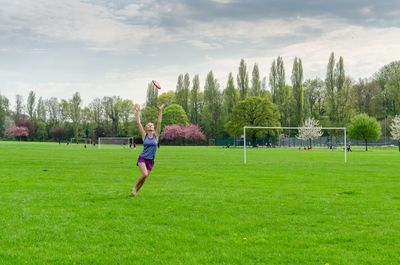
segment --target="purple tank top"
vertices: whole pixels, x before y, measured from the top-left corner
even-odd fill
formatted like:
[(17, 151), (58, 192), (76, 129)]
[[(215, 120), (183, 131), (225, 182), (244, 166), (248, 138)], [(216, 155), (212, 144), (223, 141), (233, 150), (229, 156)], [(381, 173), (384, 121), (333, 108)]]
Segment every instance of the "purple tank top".
[(146, 159), (151, 159), (151, 160), (155, 159), (155, 155), (157, 146), (157, 139), (155, 135), (150, 139), (146, 133), (143, 143), (144, 147), (144, 148), (140, 155), (142, 157)]

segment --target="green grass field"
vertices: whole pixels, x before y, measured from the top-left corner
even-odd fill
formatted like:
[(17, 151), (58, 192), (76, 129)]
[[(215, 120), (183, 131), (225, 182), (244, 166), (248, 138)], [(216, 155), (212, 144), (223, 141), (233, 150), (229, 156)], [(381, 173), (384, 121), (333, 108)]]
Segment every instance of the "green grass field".
[(0, 142), (0, 264), (304, 264), (372, 264), (400, 264), (400, 153), (395, 150), (354, 151), (348, 154), (348, 164), (343, 163), (343, 152), (323, 150), (306, 151), (274, 149), (248, 149), (248, 164), (243, 165), (243, 149), (226, 149), (218, 147), (174, 147), (162, 146), (158, 151), (154, 170), (135, 199), (129, 196), (132, 187), (139, 175), (135, 162), (142, 146), (135, 150), (113, 147), (84, 149), (82, 145), (60, 145), (52, 143)]

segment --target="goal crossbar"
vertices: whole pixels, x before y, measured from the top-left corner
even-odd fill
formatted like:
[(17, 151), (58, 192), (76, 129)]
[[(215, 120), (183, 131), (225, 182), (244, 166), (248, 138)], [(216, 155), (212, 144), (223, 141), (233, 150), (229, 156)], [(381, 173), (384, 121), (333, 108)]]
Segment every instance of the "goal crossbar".
[(134, 141), (134, 137), (99, 137), (98, 140), (98, 148), (101, 148), (101, 145), (108, 144), (112, 144), (117, 145), (124, 144), (129, 145), (130, 143), (130, 138), (133, 145)]
[[(246, 155), (246, 129), (298, 129), (314, 129), (314, 127), (272, 127), (254, 126), (245, 126), (243, 127), (244, 133), (244, 164), (248, 163), (247, 162)], [(322, 130), (343, 130), (344, 142), (344, 161), (346, 164), (347, 160), (347, 150), (346, 145), (347, 147), (346, 138), (346, 134), (347, 129), (344, 127), (316, 127)]]

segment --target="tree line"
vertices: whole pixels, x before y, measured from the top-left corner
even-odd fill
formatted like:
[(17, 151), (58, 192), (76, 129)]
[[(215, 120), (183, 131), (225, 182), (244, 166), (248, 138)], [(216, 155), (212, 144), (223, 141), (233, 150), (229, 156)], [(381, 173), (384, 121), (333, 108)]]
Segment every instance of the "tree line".
[[(270, 66), (268, 76), (261, 77), (259, 66), (256, 62), (250, 71), (244, 59), (240, 60), (237, 74), (229, 73), (227, 82), (223, 89), (211, 70), (205, 78), (204, 87), (200, 88), (200, 78), (198, 74), (191, 78), (189, 73), (178, 75), (175, 91), (170, 91), (159, 94), (152, 84), (148, 84), (146, 99), (142, 113), (142, 122), (155, 122), (157, 118), (158, 105), (167, 104), (164, 113), (163, 126), (174, 124), (184, 125), (193, 124), (198, 125), (209, 140), (219, 137), (240, 135), (244, 125), (265, 126), (302, 126), (307, 118), (314, 118), (322, 127), (335, 126), (347, 126), (353, 116), (363, 113), (375, 118), (388, 133), (390, 129), (387, 125), (400, 111), (400, 61), (394, 61), (385, 65), (369, 78), (354, 80), (344, 71), (344, 60), (341, 56), (337, 59), (332, 51), (327, 64), (325, 78), (304, 79), (302, 58), (294, 58), (289, 75), (281, 56), (274, 59)], [(34, 91), (30, 91), (25, 102), (23, 95), (16, 95), (14, 108), (10, 109), (10, 101), (4, 96), (0, 95), (0, 137), (6, 137), (7, 129), (13, 126), (27, 127), (29, 140), (46, 140), (58, 138), (95, 138), (106, 136), (139, 136), (134, 120), (133, 102), (129, 99), (123, 99), (117, 96), (93, 99), (87, 106), (82, 106), (82, 99), (79, 93), (74, 93), (70, 99), (58, 99), (54, 97), (48, 99), (38, 98)]]

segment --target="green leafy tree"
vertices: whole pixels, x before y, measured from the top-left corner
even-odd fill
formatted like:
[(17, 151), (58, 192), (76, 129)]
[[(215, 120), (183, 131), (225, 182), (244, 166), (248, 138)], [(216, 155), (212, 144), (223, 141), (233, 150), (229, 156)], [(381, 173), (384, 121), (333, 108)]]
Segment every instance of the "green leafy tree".
[[(151, 106), (146, 106), (141, 112), (141, 121), (144, 127), (147, 123), (149, 123), (150, 122), (156, 125), (157, 124), (158, 112), (159, 114), (158, 108)], [(139, 135), (138, 133), (137, 137)], [(163, 118), (164, 120), (164, 115)]]
[(184, 110), (187, 115), (189, 114), (189, 106), (190, 88), (190, 77), (188, 73), (186, 73), (184, 77), (183, 83), (182, 100), (181, 104)]
[(271, 84), (276, 87), (271, 87), (272, 92), (273, 101), (278, 107), (280, 114), (280, 123), (284, 126), (291, 126), (291, 114), (293, 111), (292, 103), (293, 101), (292, 97), (291, 88), (286, 85), (285, 76), (285, 69), (283, 59), (279, 56), (276, 61), (276, 64), (273, 63), (270, 75), (270, 86)]
[(39, 119), (35, 121), (35, 135), (37, 140), (43, 141), (48, 138), (48, 131), (47, 133), (46, 125), (45, 121)]
[(36, 97), (35, 93), (32, 91), (30, 91), (27, 100), (27, 104), (26, 106), (29, 120), (33, 121), (35, 118), (35, 113)]
[(69, 116), (72, 121), (73, 128), (74, 132), (74, 137), (79, 137), (80, 128), (81, 122), (81, 114), (82, 100), (80, 94), (77, 92), (73, 94), (73, 95), (69, 102)]
[(82, 118), (81, 126), (82, 130), (81, 131), (81, 136), (83, 136), (85, 138), (89, 138), (93, 139), (97, 138), (95, 136), (96, 123), (92, 122), (94, 120), (93, 115), (93, 113), (89, 107), (84, 107), (81, 112), (81, 120)]
[(276, 103), (276, 96), (279, 85), (278, 82), (278, 76), (276, 63), (275, 59), (274, 59), (271, 65), (269, 77), (269, 83), (271, 90), (272, 99), (273, 103)]
[(350, 79), (346, 78), (344, 68), (344, 64), (343, 59), (341, 56), (335, 66), (335, 57), (333, 52), (332, 52), (329, 59), (325, 81), (326, 93), (326, 97), (327, 109), (330, 120), (333, 125), (341, 125), (345, 123), (348, 119), (351, 113), (349, 110), (349, 98), (350, 94), (349, 90), (351, 83)]
[(52, 97), (49, 99), (45, 100), (45, 104), (47, 120), (48, 127), (51, 129), (51, 128), (58, 127), (60, 124), (60, 104), (57, 98), (53, 97)]
[(168, 91), (163, 93), (158, 96), (158, 104), (162, 105), (163, 103), (166, 106), (176, 103), (176, 95), (174, 91)]
[(237, 82), (239, 91), (239, 95), (241, 100), (247, 97), (249, 92), (249, 78), (245, 61), (243, 60), (245, 59), (241, 59), (238, 72), (237, 78)]
[(45, 122), (46, 120), (46, 108), (44, 100), (40, 97), (37, 103), (36, 111), (36, 115), (37, 119), (42, 121)]
[(122, 131), (119, 132), (118, 135), (123, 136), (127, 136), (129, 133), (129, 128), (131, 124), (130, 121), (133, 120), (134, 112), (134, 105), (132, 101), (133, 100), (126, 99), (122, 99), (118, 101), (120, 111), (120, 115), (122, 122)]
[(190, 103), (189, 110), (190, 122), (194, 124), (199, 124), (200, 122), (199, 108), (201, 107), (199, 106), (200, 100), (200, 94), (199, 96), (200, 90), (200, 86), (199, 75), (195, 75), (193, 79), (192, 86), (192, 88), (190, 92)]
[[(65, 124), (70, 118), (69, 119), (70, 113), (70, 105), (68, 101), (64, 99), (61, 99), (61, 102), (59, 103), (60, 111), (60, 122)], [(67, 130), (66, 131), (67, 139), (69, 135), (69, 131)], [(70, 128), (67, 128), (65, 129), (69, 129)]]
[[(378, 84), (381, 90), (381, 102), (383, 109), (383, 117), (391, 116), (395, 116), (398, 112), (399, 107), (399, 103), (396, 99), (396, 91), (400, 91), (399, 90), (400, 82), (399, 83), (400, 77), (400, 60), (398, 61), (394, 61), (382, 67), (378, 72), (374, 74), (374, 78)], [(396, 80), (397, 82), (397, 87), (398, 89), (396, 90)]]
[(105, 109), (101, 99), (99, 98), (94, 98), (89, 104), (89, 108), (92, 114), (91, 119), (92, 117), (92, 123), (94, 124), (95, 128), (101, 127), (102, 125), (105, 113)]
[(164, 127), (168, 125), (176, 124), (183, 125), (187, 125), (189, 121), (187, 116), (182, 106), (177, 104), (171, 104), (164, 109), (162, 123), (162, 127)]
[(350, 116), (351, 112), (349, 108), (350, 99), (350, 95), (351, 79), (347, 78), (345, 74), (343, 58), (341, 56), (336, 65), (335, 73), (335, 77), (337, 92), (337, 121), (339, 125), (343, 124), (348, 121)]
[(355, 109), (357, 113), (367, 113), (368, 115), (378, 117), (382, 110), (381, 101), (380, 103), (381, 96), (380, 98), (381, 93), (380, 89), (376, 81), (374, 80), (363, 79), (359, 79), (358, 83), (352, 86), (351, 91), (352, 101)]
[(215, 79), (212, 70), (207, 74), (204, 90), (204, 103), (203, 120), (204, 130), (206, 131), (208, 138), (215, 138), (222, 130), (221, 120), (222, 106), (222, 94), (219, 89), (219, 85), (216, 79)]
[(186, 88), (185, 79), (184, 81), (184, 77), (182, 74), (178, 76), (178, 79), (176, 89), (176, 103), (180, 105), (185, 109), (185, 106), (187, 109), (188, 103), (188, 92)]
[(14, 122), (16, 122), (25, 118), (24, 112), (23, 97), (22, 95), (18, 94), (17, 93), (15, 100), (16, 98), (15, 103), (14, 118)]
[(223, 108), (228, 118), (229, 118), (232, 113), (233, 109), (236, 105), (238, 101), (239, 96), (237, 91), (234, 85), (234, 81), (232, 73), (229, 73), (226, 89), (223, 92)]
[(120, 121), (121, 113), (120, 104), (117, 103), (121, 100), (119, 97), (114, 96), (112, 97), (104, 97), (102, 101), (104, 108), (105, 112), (105, 116), (111, 121), (111, 130), (112, 136), (117, 136), (118, 134), (118, 129)]
[(285, 85), (284, 87), (278, 89), (276, 97), (277, 99), (277, 103), (278, 109), (280, 113), (280, 123), (284, 126), (291, 126), (293, 122), (292, 115), (292, 114), (294, 110), (293, 105), (293, 101), (292, 90), (290, 86)]
[(360, 114), (359, 114), (351, 119), (351, 121), (349, 125), (349, 137), (352, 139), (359, 140), (363, 140), (365, 143), (365, 149), (367, 152), (368, 148), (368, 141), (373, 140), (379, 139), (379, 138), (381, 134), (381, 129), (380, 125), (375, 118), (371, 117), (364, 113)]
[(278, 87), (277, 88), (278, 90), (283, 88), (286, 87), (286, 83), (285, 70), (284, 63), (282, 57), (279, 56), (277, 59), (276, 68), (277, 79), (277, 83)]
[(335, 60), (334, 53), (332, 52), (329, 58), (326, 75), (325, 82), (326, 91), (327, 99), (327, 108), (329, 112), (329, 117), (331, 121), (336, 122), (337, 120), (336, 114), (337, 112), (337, 106), (336, 99), (337, 95), (335, 83)]
[(0, 137), (4, 136), (6, 121), (7, 116), (8, 118), (9, 112), (9, 100), (4, 96), (0, 95)]
[[(225, 129), (230, 135), (234, 136), (242, 134), (244, 126), (280, 126), (279, 117), (279, 113), (276, 105), (272, 103), (271, 97), (255, 97), (251, 96), (241, 101), (234, 107), (231, 119), (228, 123), (225, 124)], [(253, 146), (256, 146), (256, 138), (266, 134), (276, 135), (278, 133), (273, 130), (265, 131), (267, 130), (249, 130), (248, 132), (251, 137)]]
[(325, 112), (324, 104), (325, 92), (325, 83), (319, 77), (314, 79), (309, 79), (304, 82), (305, 116), (313, 117), (318, 120)]
[(254, 64), (253, 70), (252, 73), (252, 79), (251, 83), (252, 83), (250, 91), (250, 95), (253, 96), (260, 96), (263, 94), (261, 81), (259, 72), (259, 68), (257, 64)]
[(295, 123), (298, 127), (303, 125), (304, 113), (304, 99), (303, 78), (303, 73), (302, 62), (300, 58), (295, 57), (293, 64), (292, 74), (291, 78), (292, 84), (292, 94), (293, 94), (295, 109), (294, 107), (295, 115)]
[(385, 90), (387, 91), (388, 97), (392, 99), (392, 105), (393, 113), (399, 113), (400, 109), (400, 61), (398, 61), (392, 65), (390, 70), (388, 82), (385, 85)]

